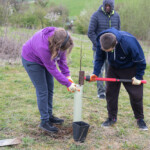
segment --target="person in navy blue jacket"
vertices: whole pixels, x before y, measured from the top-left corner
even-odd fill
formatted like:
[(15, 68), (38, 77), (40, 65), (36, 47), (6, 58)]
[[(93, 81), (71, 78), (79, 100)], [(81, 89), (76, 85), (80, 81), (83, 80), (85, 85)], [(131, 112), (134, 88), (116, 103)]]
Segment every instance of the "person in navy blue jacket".
[[(142, 49), (139, 43), (135, 37), (129, 33), (124, 31), (119, 31), (114, 28), (111, 28), (101, 32), (100, 33), (97, 38), (97, 44), (96, 57), (93, 74), (90, 79), (92, 81), (96, 80), (95, 79), (99, 74), (104, 62), (106, 58), (108, 58), (109, 68), (108, 67), (107, 77), (110, 78), (128, 79), (132, 79), (132, 83), (123, 82), (123, 84), (125, 88), (129, 95), (131, 104), (134, 114), (134, 115), (137, 120), (137, 124), (139, 128), (144, 130), (148, 130), (146, 124), (143, 119), (144, 119), (143, 108), (143, 84), (141, 84), (141, 80), (143, 79), (144, 72), (146, 68), (146, 63), (144, 54)], [(119, 82), (107, 82), (106, 95), (107, 105), (108, 115), (108, 119), (101, 125), (104, 126), (110, 126), (117, 122), (118, 102), (118, 98), (121, 85), (121, 83)]]
[[(103, 3), (96, 12), (95, 11), (91, 17), (88, 30), (88, 36), (91, 41), (93, 45), (93, 56), (94, 60), (93, 62), (95, 61), (96, 51), (96, 38), (100, 32), (101, 32), (112, 27), (117, 28), (115, 29), (120, 30), (120, 17), (118, 13), (114, 10), (114, 0), (103, 0)], [(100, 99), (104, 99), (106, 98), (105, 91), (106, 87), (103, 81), (97, 81), (97, 92), (98, 96)], [(103, 77), (104, 70), (105, 68), (105, 75), (106, 77), (107, 67), (108, 69), (108, 64), (107, 60), (106, 60), (103, 66), (99, 75), (99, 77)]]

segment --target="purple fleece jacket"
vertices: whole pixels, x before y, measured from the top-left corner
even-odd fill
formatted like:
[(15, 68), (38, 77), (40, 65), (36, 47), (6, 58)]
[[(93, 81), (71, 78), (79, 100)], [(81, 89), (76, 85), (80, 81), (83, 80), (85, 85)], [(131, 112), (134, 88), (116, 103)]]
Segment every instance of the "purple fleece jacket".
[[(22, 52), (22, 57), (26, 60), (31, 62), (35, 62), (43, 66), (48, 70), (51, 75), (55, 77), (57, 81), (66, 86), (69, 87), (71, 84), (66, 77), (71, 75), (68, 67), (67, 64), (66, 56), (66, 52), (60, 52), (58, 56), (53, 60), (51, 60), (51, 54), (50, 54), (48, 38), (51, 37), (54, 33), (56, 29), (56, 27), (47, 27), (37, 32), (23, 45)], [(57, 68), (56, 63), (58, 64), (60, 71)]]

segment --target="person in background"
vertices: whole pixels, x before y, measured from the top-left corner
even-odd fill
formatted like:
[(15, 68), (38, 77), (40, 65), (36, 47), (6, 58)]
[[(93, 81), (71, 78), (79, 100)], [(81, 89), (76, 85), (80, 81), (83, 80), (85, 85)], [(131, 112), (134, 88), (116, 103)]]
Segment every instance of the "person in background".
[[(146, 63), (144, 54), (142, 49), (139, 43), (135, 37), (129, 33), (124, 31), (119, 31), (114, 28), (112, 28), (101, 32), (98, 36), (97, 39), (97, 45), (96, 58), (94, 68), (93, 75), (91, 75), (91, 81), (94, 81), (95, 79), (99, 74), (104, 62), (107, 56), (109, 64), (107, 75), (108, 78), (131, 79), (132, 79), (132, 83), (123, 82), (123, 84), (125, 88), (129, 95), (131, 106), (134, 113), (134, 117), (136, 118), (138, 127), (143, 130), (148, 130), (148, 128), (144, 120), (143, 105), (143, 84), (141, 84), (146, 67)], [(120, 92), (121, 83), (119, 82), (107, 82), (106, 93), (106, 97), (108, 114), (108, 118), (102, 125), (103, 127), (107, 127), (111, 126), (117, 122), (118, 104), (119, 90)]]
[[(91, 41), (93, 45), (93, 56), (94, 60), (93, 62), (95, 61), (96, 51), (96, 39), (99, 33), (102, 32), (102, 31), (112, 27), (117, 28), (115, 29), (120, 30), (120, 17), (118, 13), (114, 10), (114, 0), (103, 0), (103, 5), (101, 5), (97, 11), (93, 13), (93, 14), (90, 21), (88, 31), (88, 36)], [(99, 98), (101, 99), (105, 99), (106, 97), (105, 91), (106, 87), (106, 83), (105, 85), (103, 81), (97, 81), (97, 93)], [(107, 58), (102, 68), (101, 73), (97, 76), (102, 77), (103, 77), (104, 71), (105, 69), (105, 76), (106, 76), (108, 65), (108, 63)]]
[[(39, 126), (42, 130), (55, 133), (58, 132), (58, 128), (52, 125), (55, 124), (61, 124), (65, 121), (64, 120), (53, 116), (53, 94), (54, 84), (53, 77), (61, 84), (67, 87), (68, 91), (73, 92), (77, 91), (78, 90), (76, 86), (76, 85), (71, 78), (69, 69), (67, 65), (67, 61), (66, 58), (68, 54), (72, 51), (73, 45), (73, 41), (69, 33), (62, 28), (51, 27), (47, 27), (43, 29), (42, 29), (34, 34), (23, 46), (22, 51), (22, 63), (32, 82), (36, 90), (37, 101), (38, 107), (41, 117), (41, 122)], [(60, 71), (57, 68), (56, 64), (58, 64)]]

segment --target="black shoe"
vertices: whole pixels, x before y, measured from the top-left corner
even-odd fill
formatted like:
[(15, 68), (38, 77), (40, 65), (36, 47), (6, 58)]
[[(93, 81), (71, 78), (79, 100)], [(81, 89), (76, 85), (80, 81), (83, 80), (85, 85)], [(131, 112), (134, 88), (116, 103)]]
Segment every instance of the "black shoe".
[(104, 94), (100, 94), (99, 97), (101, 99), (106, 99), (106, 95)]
[(64, 120), (56, 117), (52, 115), (49, 120), (50, 122), (54, 124), (61, 125), (64, 121)]
[(104, 127), (108, 127), (114, 125), (116, 123), (117, 119), (113, 118), (115, 119), (109, 118), (104, 122), (103, 122), (101, 126)]
[(42, 121), (39, 126), (41, 129), (47, 132), (52, 133), (57, 133), (58, 132), (58, 128), (55, 127), (50, 124), (49, 121)]
[(142, 130), (148, 130), (148, 126), (147, 128), (146, 124), (143, 119), (138, 119), (137, 122), (138, 127)]

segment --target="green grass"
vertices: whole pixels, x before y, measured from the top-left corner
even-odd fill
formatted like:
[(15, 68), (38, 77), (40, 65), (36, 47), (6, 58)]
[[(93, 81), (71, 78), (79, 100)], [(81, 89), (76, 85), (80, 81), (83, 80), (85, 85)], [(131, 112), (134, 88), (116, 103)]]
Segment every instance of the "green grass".
[[(145, 132), (138, 129), (133, 114), (129, 101), (128, 94), (122, 86), (119, 98), (119, 102), (118, 121), (116, 125), (110, 128), (106, 129), (101, 127), (101, 123), (107, 118), (106, 101), (104, 100), (99, 100), (97, 97), (96, 87), (96, 83), (91, 83), (85, 82), (83, 96), (82, 100), (83, 102), (83, 120), (91, 125), (85, 142), (83, 144), (74, 142), (72, 134), (64, 134), (63, 136), (55, 135), (48, 135), (39, 130), (38, 126), (40, 122), (40, 115), (37, 106), (36, 98), (35, 94), (35, 90), (27, 74), (21, 64), (10, 65), (6, 63), (5, 65), (1, 65), (0, 70), (0, 140), (2, 139), (13, 138), (18, 137), (22, 139), (22, 143), (19, 145), (7, 147), (4, 149), (9, 149), (20, 150), (20, 149), (47, 150), (107, 150), (111, 149), (116, 150), (140, 150), (149, 149), (150, 145), (149, 141), (150, 137), (150, 130)], [(86, 75), (91, 74), (93, 69), (92, 60), (93, 56), (91, 43), (86, 36), (81, 35), (73, 34), (73, 38), (75, 43), (75, 46), (71, 54), (68, 59), (70, 69), (73, 80), (77, 83), (78, 82), (78, 78), (80, 55), (81, 39), (83, 40), (82, 43), (83, 53), (82, 70), (84, 70)], [(73, 106), (74, 96), (71, 92), (70, 94), (65, 87), (61, 85), (55, 80), (54, 101), (54, 114), (59, 117), (64, 118), (65, 122), (61, 129), (63, 132), (66, 129), (71, 129), (73, 118)], [(148, 65), (144, 78), (148, 83), (144, 85), (144, 104), (145, 120), (150, 129), (150, 106), (149, 102), (150, 92), (149, 93), (150, 85), (150, 66)], [(144, 45), (144, 50), (146, 47)]]
[[(69, 12), (69, 16), (78, 16), (82, 10), (83, 10), (89, 7), (95, 7), (95, 9), (96, 11), (101, 4), (102, 4), (102, 0), (97, 0), (99, 1), (95, 0), (49, 0), (50, 3), (53, 3), (66, 6), (68, 8)], [(124, 0), (116, 0), (115, 3), (121, 2)], [(96, 3), (97, 5), (94, 4)]]
[[(70, 16), (75, 16), (80, 14), (80, 13), (84, 8), (87, 2), (86, 0), (81, 0), (83, 1), (79, 0), (50, 0), (50, 3), (52, 3), (52, 2), (57, 4), (66, 6), (68, 8)], [(89, 0), (88, 3), (91, 3), (92, 1), (93, 0)]]

